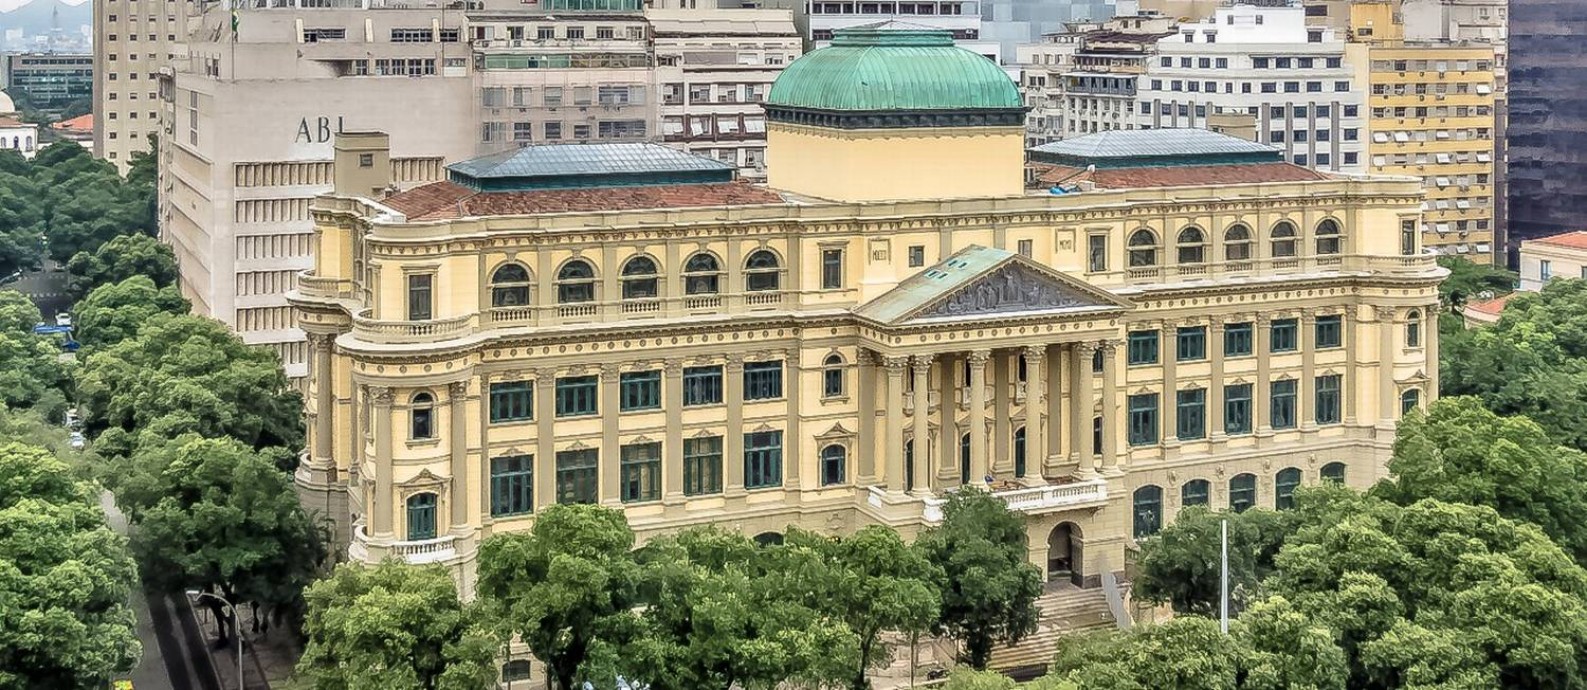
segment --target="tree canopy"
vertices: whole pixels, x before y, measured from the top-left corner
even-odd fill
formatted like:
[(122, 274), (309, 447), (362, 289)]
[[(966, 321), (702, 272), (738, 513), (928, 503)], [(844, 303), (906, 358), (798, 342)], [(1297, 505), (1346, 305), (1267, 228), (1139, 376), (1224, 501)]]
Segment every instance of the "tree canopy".
[(74, 307), (74, 318), (79, 341), (92, 350), (117, 344), (136, 335), (139, 328), (157, 314), (183, 315), (190, 311), (191, 306), (175, 286), (158, 287), (149, 277), (133, 276), (115, 283), (98, 285)]
[(1023, 518), (987, 492), (967, 487), (951, 495), (945, 506), (943, 523), (923, 533), (916, 544), (940, 573), (938, 584), (942, 605), (936, 628), (961, 642), (964, 661), (974, 668), (985, 669), (996, 643), (1014, 644), (1035, 631), (1039, 613), (1034, 602), (1041, 592), (1043, 577), (1040, 569), (1028, 562), (1028, 547)]
[(80, 300), (96, 287), (121, 282), (134, 277), (146, 277), (156, 288), (174, 285), (178, 279), (178, 269), (173, 251), (170, 246), (147, 234), (131, 234), (114, 237), (92, 251), (83, 251), (73, 256), (66, 265), (70, 278), (69, 288), (75, 300)]
[(1444, 303), (1451, 306), (1459, 306), (1469, 300), (1478, 299), (1481, 294), (1491, 292), (1496, 296), (1506, 294), (1514, 290), (1519, 277), (1515, 272), (1488, 264), (1451, 256), (1440, 256), (1437, 261), (1438, 265), (1451, 272), (1440, 285), (1439, 290)]
[(1175, 612), (1211, 615), (1218, 613), (1221, 571), (1220, 542), (1223, 521), (1229, 521), (1229, 566), (1232, 607), (1236, 612), (1259, 593), (1261, 581), (1273, 572), (1275, 556), (1291, 528), (1293, 514), (1257, 508), (1240, 513), (1211, 511), (1202, 506), (1190, 506), (1182, 510), (1173, 522), (1161, 530), (1147, 545), (1137, 562), (1137, 576), (1132, 585), (1132, 595), (1137, 599), (1159, 605), (1169, 604)]

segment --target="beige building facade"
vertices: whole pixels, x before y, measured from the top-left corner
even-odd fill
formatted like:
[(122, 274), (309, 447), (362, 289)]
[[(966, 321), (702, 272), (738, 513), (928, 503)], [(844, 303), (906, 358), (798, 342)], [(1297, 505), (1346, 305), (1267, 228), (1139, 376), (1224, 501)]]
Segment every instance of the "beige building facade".
[(93, 110), (95, 126), (94, 151), (126, 173), (132, 154), (151, 151), (150, 136), (161, 131), (162, 97), (160, 91), (160, 74), (169, 72), (171, 62), (180, 52), (178, 45), (186, 39), (189, 19), (201, 13), (200, 4), (194, 0), (102, 0), (93, 3)]
[[(1334, 479), (1362, 488), (1384, 476), (1398, 418), (1436, 395), (1438, 268), (1419, 245), (1421, 187), (1417, 180), (1326, 175), (1284, 162), (1281, 151), (1208, 133), (1111, 132), (1113, 146), (1093, 148), (1085, 136), (1033, 155), (1031, 164), (1055, 173), (1114, 170), (1062, 194), (1024, 189), (1020, 94), (1006, 77), (965, 67), (946, 32), (844, 36), (790, 66), (768, 96), (769, 185), (733, 181), (729, 165), (653, 150), (552, 146), (448, 166), (449, 180), (384, 198), (386, 136), (350, 134), (336, 144), (336, 192), (315, 200), (316, 258), (290, 298), (313, 347), (308, 392), (310, 443), (297, 477), (307, 505), (328, 510), (352, 559), (447, 563), (470, 589), (478, 544), (491, 535), (529, 528), (538, 509), (563, 501), (621, 507), (642, 538), (708, 522), (764, 536), (794, 525), (838, 534), (877, 523), (911, 534), (940, 521), (944, 496), (966, 484), (989, 488), (1027, 518), (1031, 560), (1055, 578), (1090, 587), (1124, 568), (1127, 551), (1187, 505), (1286, 507), (1296, 485)], [(866, 76), (823, 70), (850, 50), (888, 51), (905, 48), (885, 60), (901, 79), (923, 60), (964, 72), (928, 113), (874, 101), (824, 102)], [(964, 176), (930, 161), (984, 156), (1017, 168), (956, 195)], [(872, 172), (832, 186), (816, 176), (833, 156)], [(653, 177), (641, 180), (625, 172), (637, 157)], [(1208, 184), (1241, 173), (1261, 181)], [(914, 191), (889, 184), (912, 176)]]
[(1519, 250), (1520, 286), (1521, 291), (1539, 291), (1551, 280), (1558, 278), (1587, 278), (1587, 231), (1577, 231), (1551, 236), (1521, 241)]

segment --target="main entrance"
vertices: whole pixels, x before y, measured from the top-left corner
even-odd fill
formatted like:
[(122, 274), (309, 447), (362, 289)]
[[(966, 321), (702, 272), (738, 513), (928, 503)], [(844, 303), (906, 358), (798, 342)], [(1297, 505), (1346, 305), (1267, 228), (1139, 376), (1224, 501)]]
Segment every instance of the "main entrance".
[(1079, 587), (1083, 579), (1082, 555), (1083, 551), (1083, 535), (1079, 526), (1071, 522), (1063, 522), (1054, 527), (1048, 537), (1047, 581), (1067, 580)]

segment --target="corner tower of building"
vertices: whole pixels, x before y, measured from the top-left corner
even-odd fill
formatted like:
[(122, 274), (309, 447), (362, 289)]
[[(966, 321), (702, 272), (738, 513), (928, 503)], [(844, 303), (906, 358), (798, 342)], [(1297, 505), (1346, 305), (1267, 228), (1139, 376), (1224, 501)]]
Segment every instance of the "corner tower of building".
[(952, 32), (889, 24), (837, 30), (831, 46), (808, 53), (788, 66), (773, 85), (766, 103), (770, 186), (784, 191), (839, 201), (871, 201), (1020, 196), (1023, 192), (1023, 103), (1014, 82), (990, 59), (954, 45)]

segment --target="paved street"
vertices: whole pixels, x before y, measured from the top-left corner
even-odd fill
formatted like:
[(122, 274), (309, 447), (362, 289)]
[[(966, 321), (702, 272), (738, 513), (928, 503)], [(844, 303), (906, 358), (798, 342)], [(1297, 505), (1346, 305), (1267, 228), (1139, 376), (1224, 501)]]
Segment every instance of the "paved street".
[(40, 309), (47, 323), (54, 324), (54, 315), (70, 308), (70, 300), (67, 294), (67, 272), (55, 262), (47, 260), (42, 270), (23, 275), (15, 281), (4, 285), (5, 289), (15, 290), (29, 296)]

